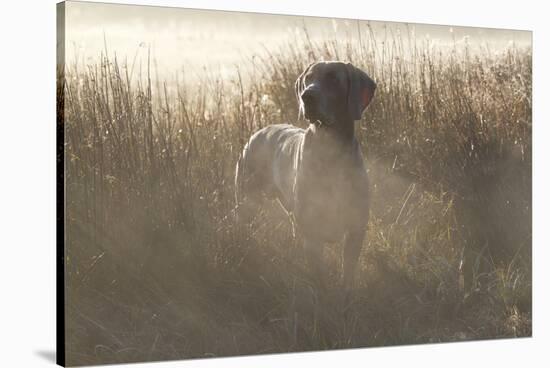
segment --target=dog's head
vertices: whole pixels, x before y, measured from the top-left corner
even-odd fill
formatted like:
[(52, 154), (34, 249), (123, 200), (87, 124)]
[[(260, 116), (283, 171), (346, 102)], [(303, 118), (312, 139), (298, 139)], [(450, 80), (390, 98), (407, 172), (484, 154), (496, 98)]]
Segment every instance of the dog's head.
[(299, 112), (310, 122), (322, 125), (332, 125), (342, 120), (348, 121), (360, 120), (363, 112), (372, 100), (377, 84), (364, 72), (351, 64), (337, 61), (311, 63), (298, 78), (295, 83), (295, 90), (299, 105)]

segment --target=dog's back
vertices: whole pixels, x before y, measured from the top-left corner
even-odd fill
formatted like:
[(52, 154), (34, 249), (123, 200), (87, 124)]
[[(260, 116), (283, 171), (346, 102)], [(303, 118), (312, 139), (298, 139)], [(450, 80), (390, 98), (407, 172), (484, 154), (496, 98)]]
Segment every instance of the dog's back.
[(305, 134), (305, 130), (289, 124), (274, 124), (266, 127), (258, 131), (253, 135), (245, 146), (237, 165), (235, 180), (237, 205), (241, 204), (248, 197), (257, 197), (264, 195), (270, 198), (278, 198), (287, 211), (291, 212), (294, 205), (293, 193), (296, 171)]

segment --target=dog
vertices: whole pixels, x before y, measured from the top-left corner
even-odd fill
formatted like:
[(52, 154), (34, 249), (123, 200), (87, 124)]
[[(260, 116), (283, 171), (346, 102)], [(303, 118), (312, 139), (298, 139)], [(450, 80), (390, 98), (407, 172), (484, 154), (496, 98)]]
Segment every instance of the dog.
[(299, 106), (299, 120), (302, 115), (310, 124), (306, 129), (287, 124), (270, 125), (254, 133), (246, 144), (236, 166), (235, 193), (238, 213), (257, 214), (263, 198), (277, 199), (292, 218), (292, 222), (303, 239), (306, 258), (316, 277), (323, 278), (322, 252), (326, 243), (344, 240), (343, 261), (343, 284), (351, 288), (357, 263), (365, 236), (369, 215), (369, 186), (367, 173), (359, 143), (355, 135), (354, 121), (361, 119), (363, 113), (374, 97), (376, 83), (363, 71), (348, 63), (337, 61), (324, 61), (310, 64), (296, 80), (295, 91)]

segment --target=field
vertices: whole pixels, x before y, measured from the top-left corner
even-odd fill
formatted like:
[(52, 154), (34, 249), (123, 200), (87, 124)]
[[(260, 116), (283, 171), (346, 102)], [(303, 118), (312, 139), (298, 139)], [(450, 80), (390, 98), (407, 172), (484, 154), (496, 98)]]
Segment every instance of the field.
[[(531, 50), (511, 46), (503, 53), (475, 50), (463, 43), (444, 52), (424, 42), (406, 42), (397, 35), (382, 44), (366, 33), (359, 44), (338, 40), (311, 41), (305, 32), (301, 46), (292, 43), (243, 62), (233, 79), (205, 73), (197, 82), (164, 83), (156, 78), (153, 57), (140, 67), (118, 60), (112, 51), (103, 53), (100, 64), (68, 65), (58, 76), (58, 121), (65, 129), (67, 364), (92, 364), (411, 344), (531, 336), (531, 167)], [(371, 217), (361, 257), (356, 289), (345, 303), (341, 290), (341, 244), (331, 244), (325, 251), (329, 287), (323, 291), (313, 286), (299, 240), (294, 239), (289, 221), (276, 203), (269, 203), (248, 227), (237, 226), (234, 217), (234, 169), (238, 156), (251, 133), (265, 125), (282, 122), (296, 123), (297, 107), (292, 84), (309, 61), (344, 59), (367, 71), (378, 82), (376, 96), (356, 128), (369, 168), (372, 198)]]

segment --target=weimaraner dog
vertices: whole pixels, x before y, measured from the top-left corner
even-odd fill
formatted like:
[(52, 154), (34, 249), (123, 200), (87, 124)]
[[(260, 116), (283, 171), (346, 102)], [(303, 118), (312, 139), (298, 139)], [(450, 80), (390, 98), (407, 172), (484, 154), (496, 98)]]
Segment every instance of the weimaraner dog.
[(303, 237), (306, 256), (316, 276), (323, 280), (322, 252), (326, 242), (338, 242), (345, 238), (343, 257), (343, 281), (346, 288), (351, 286), (360, 252), (365, 235), (369, 212), (368, 179), (359, 143), (355, 136), (354, 121), (361, 119), (362, 114), (373, 98), (376, 87), (375, 82), (364, 72), (351, 64), (337, 61), (311, 63), (296, 80), (295, 90), (299, 105), (299, 115), (303, 115), (310, 123), (306, 130), (287, 124), (270, 125), (254, 133), (245, 146), (236, 168), (236, 186), (237, 214), (258, 212), (262, 198), (278, 199), (286, 211), (290, 214), (298, 232)]

